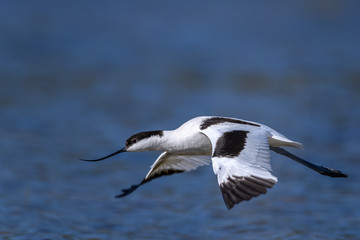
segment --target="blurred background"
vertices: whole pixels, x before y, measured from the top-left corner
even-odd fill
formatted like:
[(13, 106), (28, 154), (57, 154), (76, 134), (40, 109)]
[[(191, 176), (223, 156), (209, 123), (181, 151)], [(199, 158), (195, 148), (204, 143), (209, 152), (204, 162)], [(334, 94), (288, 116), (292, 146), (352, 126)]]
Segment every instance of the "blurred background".
[[(360, 143), (360, 59), (359, 2), (334, 0), (255, 2), (229, 1), (160, 1), (146, 1), (1, 1), (0, 7), (0, 239), (205, 239), (359, 239), (360, 213), (359, 165)], [(229, 212), (225, 207), (211, 165), (192, 172), (161, 178), (145, 185), (123, 200), (112, 198), (123, 189), (142, 180), (159, 153), (126, 153), (98, 163), (80, 162), (78, 158), (97, 158), (118, 150), (130, 135), (145, 130), (174, 129), (187, 120), (200, 115), (216, 115), (240, 118), (266, 124), (292, 139), (304, 143), (305, 150), (290, 149), (293, 153), (317, 164), (342, 170), (350, 176), (346, 179), (334, 179), (320, 175), (282, 156), (272, 154), (272, 165), (279, 182), (268, 194), (238, 205)]]

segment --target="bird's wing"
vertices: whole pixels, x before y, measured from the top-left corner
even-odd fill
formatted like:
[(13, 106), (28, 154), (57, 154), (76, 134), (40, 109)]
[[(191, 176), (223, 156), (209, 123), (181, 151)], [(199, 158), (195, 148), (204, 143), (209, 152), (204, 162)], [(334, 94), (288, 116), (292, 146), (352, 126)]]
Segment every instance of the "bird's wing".
[(232, 123), (226, 123), (213, 126), (200, 131), (209, 138), (212, 144), (212, 163), (214, 172), (217, 176), (219, 185), (226, 205), (229, 210), (236, 204), (244, 200), (250, 200), (251, 198), (267, 192), (267, 188), (271, 188), (277, 181), (277, 178), (271, 174), (270, 157), (270, 153), (268, 139), (270, 133), (261, 127)]
[(149, 181), (153, 179), (164, 175), (168, 175), (174, 173), (188, 171), (193, 170), (201, 166), (210, 164), (211, 160), (210, 156), (202, 155), (180, 155), (172, 154), (167, 152), (163, 152), (154, 163), (145, 178), (146, 181)]
[(115, 196), (117, 197), (121, 197), (125, 196), (129, 194), (135, 190), (141, 185), (154, 179), (163, 176), (193, 170), (201, 166), (211, 164), (211, 157), (204, 155), (180, 155), (172, 154), (167, 152), (163, 152), (153, 164), (150, 169), (150, 170), (142, 181), (138, 184), (134, 185), (127, 189), (122, 190), (122, 194)]

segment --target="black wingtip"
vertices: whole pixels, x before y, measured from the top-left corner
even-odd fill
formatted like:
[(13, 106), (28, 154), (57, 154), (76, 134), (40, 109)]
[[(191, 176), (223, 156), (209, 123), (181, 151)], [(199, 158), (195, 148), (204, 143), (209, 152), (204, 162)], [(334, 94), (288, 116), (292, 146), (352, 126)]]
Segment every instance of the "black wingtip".
[(92, 162), (101, 161), (113, 156), (120, 153), (125, 152), (126, 152), (126, 149), (124, 148), (121, 149), (113, 153), (101, 158), (97, 159), (78, 159), (82, 161)]
[(126, 196), (130, 194), (134, 191), (141, 185), (143, 184), (141, 182), (140, 184), (134, 185), (133, 184), (130, 188), (126, 189), (123, 189), (121, 194), (115, 196), (115, 198), (121, 198)]

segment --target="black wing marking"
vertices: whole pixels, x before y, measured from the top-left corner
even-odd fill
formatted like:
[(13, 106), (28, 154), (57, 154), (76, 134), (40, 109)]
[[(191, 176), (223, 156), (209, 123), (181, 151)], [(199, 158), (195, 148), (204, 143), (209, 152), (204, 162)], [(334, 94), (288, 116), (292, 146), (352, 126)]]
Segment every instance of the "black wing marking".
[(216, 144), (213, 155), (213, 157), (233, 157), (238, 156), (245, 146), (247, 135), (250, 131), (245, 131), (237, 130), (235, 131), (225, 132), (221, 137), (217, 139)]
[(258, 127), (262, 127), (258, 124), (254, 123), (238, 119), (229, 118), (223, 117), (210, 117), (212, 118), (205, 119), (201, 125), (200, 126), (200, 130), (204, 130), (213, 125), (221, 124), (222, 123), (226, 122), (239, 124), (255, 126)]
[(122, 190), (124, 192), (116, 196), (117, 198), (126, 196), (133, 192), (139, 187), (144, 184), (156, 178), (183, 172), (193, 170), (199, 167), (210, 163), (211, 161), (210, 156), (202, 155), (177, 155), (166, 152), (163, 152), (153, 164), (150, 170), (145, 177), (139, 184), (133, 185), (130, 188)]
[(164, 170), (151, 176), (150, 178), (144, 179), (138, 184), (133, 185), (129, 188), (125, 189), (123, 189), (121, 194), (115, 196), (116, 198), (120, 198), (128, 195), (134, 191), (139, 187), (144, 184), (156, 178), (158, 178), (164, 176), (171, 175), (177, 173), (181, 173), (185, 171), (185, 170), (168, 169), (164, 169)]
[(228, 209), (231, 209), (234, 205), (239, 203), (244, 200), (247, 201), (251, 199), (267, 192), (267, 188), (272, 188), (276, 181), (269, 179), (265, 179), (258, 177), (254, 176), (248, 177), (241, 177), (233, 176), (228, 178), (226, 182), (223, 182), (220, 187), (224, 201)]

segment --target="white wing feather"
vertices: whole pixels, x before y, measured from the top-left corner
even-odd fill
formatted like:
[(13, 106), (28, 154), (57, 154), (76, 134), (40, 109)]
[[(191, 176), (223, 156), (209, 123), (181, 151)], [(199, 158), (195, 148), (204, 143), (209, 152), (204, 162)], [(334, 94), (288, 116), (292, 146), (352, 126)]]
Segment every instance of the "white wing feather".
[[(268, 139), (271, 135), (267, 130), (260, 127), (230, 123), (224, 123), (213, 126), (202, 131), (210, 140), (212, 144), (212, 163), (214, 172), (217, 176), (220, 187), (223, 194), (224, 200), (228, 208), (232, 208), (234, 204), (241, 202), (243, 200), (249, 200), (253, 197), (261, 194), (266, 193), (266, 188), (270, 188), (277, 182), (277, 178), (271, 174), (270, 157), (269, 143)], [(213, 155), (217, 151), (219, 147), (227, 148), (231, 146), (218, 146), (218, 141), (226, 133), (230, 133), (236, 131), (241, 131), (246, 132), (246, 136), (244, 140), (243, 147), (239, 154), (234, 156), (224, 154), (220, 156)], [(239, 142), (240, 146), (243, 143)]]
[(204, 155), (180, 155), (172, 154), (167, 152), (163, 152), (153, 164), (150, 170), (144, 179), (148, 181), (151, 179), (162, 176), (162, 175), (166, 175), (174, 173), (188, 171), (193, 170), (201, 166), (211, 164), (211, 157)]

